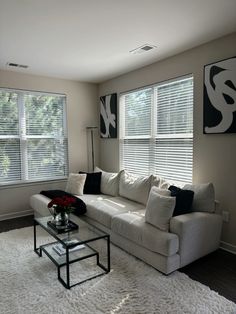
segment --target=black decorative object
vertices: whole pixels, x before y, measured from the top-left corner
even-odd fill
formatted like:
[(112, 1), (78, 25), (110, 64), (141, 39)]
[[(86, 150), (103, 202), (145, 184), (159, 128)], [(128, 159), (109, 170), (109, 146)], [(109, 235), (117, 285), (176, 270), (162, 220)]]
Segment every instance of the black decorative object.
[(58, 234), (63, 233), (70, 232), (78, 229), (78, 225), (73, 222), (70, 219), (69, 221), (65, 227), (63, 228), (59, 227), (52, 222), (54, 221), (49, 221), (47, 222), (48, 226), (58, 233)]
[(205, 134), (216, 133), (236, 133), (236, 56), (228, 59), (207, 65), (205, 65), (204, 70), (204, 130), (203, 130)]
[(100, 97), (100, 130), (101, 138), (117, 138), (117, 95), (118, 94), (114, 93), (113, 94)]

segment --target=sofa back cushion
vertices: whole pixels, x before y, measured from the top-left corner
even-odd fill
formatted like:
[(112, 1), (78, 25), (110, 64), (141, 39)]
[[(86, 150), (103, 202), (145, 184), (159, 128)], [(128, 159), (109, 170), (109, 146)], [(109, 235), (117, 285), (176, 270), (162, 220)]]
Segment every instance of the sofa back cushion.
[(94, 171), (96, 172), (100, 172), (102, 173), (101, 180), (101, 193), (102, 193), (107, 195), (116, 196), (119, 194), (119, 181), (120, 173), (114, 173), (106, 172), (102, 170), (98, 167), (95, 167)]
[(148, 198), (151, 186), (151, 184), (152, 176), (148, 177), (140, 176), (135, 176), (130, 174), (125, 171), (121, 171), (120, 175), (119, 190), (119, 195), (126, 198), (137, 202), (146, 205)]
[(193, 201), (192, 206), (192, 211), (213, 212), (215, 211), (215, 196), (214, 187), (212, 183), (207, 183), (203, 184), (196, 184), (190, 185), (192, 184), (185, 184), (184, 189), (188, 190), (192, 190), (194, 193)]
[(170, 197), (171, 195), (172, 197), (171, 192), (169, 189), (165, 189), (164, 187), (164, 189), (156, 187), (157, 186), (153, 186), (151, 189), (150, 193), (153, 192), (160, 194), (160, 195)]
[(174, 211), (176, 201), (175, 197), (167, 196), (166, 196), (159, 194), (162, 191), (158, 191), (153, 187), (150, 192), (146, 208), (145, 219), (145, 221), (153, 225), (159, 229), (164, 231), (168, 231), (169, 229), (169, 223)]
[(170, 185), (165, 179), (160, 177), (156, 175), (152, 175), (152, 179), (151, 186), (153, 186), (157, 187), (161, 189), (168, 189), (168, 188)]

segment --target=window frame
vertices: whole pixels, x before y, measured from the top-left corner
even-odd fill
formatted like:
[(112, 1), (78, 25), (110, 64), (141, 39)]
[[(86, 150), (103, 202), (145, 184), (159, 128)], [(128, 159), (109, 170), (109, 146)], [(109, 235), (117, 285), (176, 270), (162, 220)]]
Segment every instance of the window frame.
[[(14, 138), (19, 140), (20, 146), (20, 160), (21, 178), (20, 180), (4, 181), (0, 181), (0, 189), (5, 188), (25, 186), (34, 185), (51, 182), (58, 182), (68, 180), (69, 164), (68, 137), (67, 109), (67, 96), (66, 94), (51, 92), (40, 91), (11, 88), (0, 87), (0, 92), (17, 93), (18, 121), (18, 135), (0, 135), (0, 139), (7, 139)], [(65, 166), (67, 170), (64, 176), (53, 177), (34, 179), (27, 179), (28, 174), (27, 171), (27, 162), (28, 158), (27, 151), (27, 139), (62, 139), (67, 141), (67, 148), (65, 154), (65, 160), (66, 164)], [(63, 136), (43, 135), (26, 135), (26, 120), (24, 113), (25, 111), (24, 96), (28, 94), (29, 95), (59, 97), (63, 97)], [(24, 120), (25, 124), (23, 127), (22, 125), (22, 120)]]

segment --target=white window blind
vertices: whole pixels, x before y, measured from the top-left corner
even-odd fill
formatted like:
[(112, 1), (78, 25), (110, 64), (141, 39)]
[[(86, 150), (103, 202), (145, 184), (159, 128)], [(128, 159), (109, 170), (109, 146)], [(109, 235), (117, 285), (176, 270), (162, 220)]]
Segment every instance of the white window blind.
[(122, 166), (130, 172), (138, 174), (144, 174), (148, 175), (150, 171), (150, 143), (152, 128), (152, 106), (153, 92), (152, 88), (146, 88), (123, 95), (121, 99), (122, 102), (121, 109), (123, 113), (121, 119), (121, 129), (122, 133), (121, 138), (123, 139), (120, 152)]
[(192, 161), (193, 139), (193, 77), (189, 76), (158, 84), (144, 89), (142, 89), (124, 94), (120, 97), (120, 119), (121, 123), (120, 146), (120, 161), (121, 167), (132, 173), (145, 175), (156, 174), (172, 181), (185, 182), (192, 182)]
[(65, 96), (46, 93), (38, 93), (23, 91), (19, 91), (0, 89), (0, 183), (16, 183), (41, 180), (62, 178), (68, 175), (68, 157), (66, 124), (65, 113)]

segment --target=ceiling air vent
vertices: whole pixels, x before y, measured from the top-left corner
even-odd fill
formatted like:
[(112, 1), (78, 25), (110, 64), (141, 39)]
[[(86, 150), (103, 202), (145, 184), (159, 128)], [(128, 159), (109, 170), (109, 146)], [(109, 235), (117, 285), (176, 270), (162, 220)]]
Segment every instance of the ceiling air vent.
[(30, 66), (26, 65), (25, 65), (9, 62), (5, 64), (8, 65), (6, 66), (13, 67), (22, 68), (26, 69)]
[(130, 51), (130, 53), (134, 54), (138, 54), (146, 52), (151, 50), (157, 48), (157, 47), (153, 45), (146, 44), (142, 46), (141, 46)]

